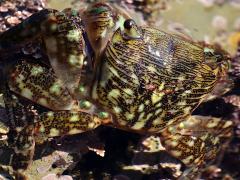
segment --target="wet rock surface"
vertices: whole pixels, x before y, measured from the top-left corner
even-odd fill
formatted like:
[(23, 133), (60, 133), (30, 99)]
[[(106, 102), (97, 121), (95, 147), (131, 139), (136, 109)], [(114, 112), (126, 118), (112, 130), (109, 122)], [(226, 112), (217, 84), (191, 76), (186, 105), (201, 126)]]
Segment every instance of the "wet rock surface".
[(0, 1), (0, 33), (5, 31), (11, 27), (12, 27), (18, 24), (23, 20), (30, 16), (32, 14), (44, 8), (45, 6), (46, 1), (44, 0), (31, 0), (33, 1), (25, 0), (2, 0), (4, 1)]

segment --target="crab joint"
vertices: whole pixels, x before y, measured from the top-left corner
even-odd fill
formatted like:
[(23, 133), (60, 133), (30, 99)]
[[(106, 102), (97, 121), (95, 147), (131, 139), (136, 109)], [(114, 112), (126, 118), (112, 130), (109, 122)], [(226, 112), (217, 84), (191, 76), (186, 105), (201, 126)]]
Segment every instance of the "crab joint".
[(79, 106), (80, 104), (80, 108), (85, 109), (89, 109), (92, 105), (92, 103), (88, 101), (84, 100), (81, 100)]
[(79, 86), (79, 91), (80, 93), (84, 93), (85, 89), (86, 88), (82, 85)]
[(98, 117), (101, 119), (105, 119), (109, 117), (109, 113), (107, 112), (101, 111), (103, 112), (99, 112), (98, 115)]
[(9, 132), (9, 128), (6, 126), (1, 122), (0, 123), (0, 134), (7, 134)]

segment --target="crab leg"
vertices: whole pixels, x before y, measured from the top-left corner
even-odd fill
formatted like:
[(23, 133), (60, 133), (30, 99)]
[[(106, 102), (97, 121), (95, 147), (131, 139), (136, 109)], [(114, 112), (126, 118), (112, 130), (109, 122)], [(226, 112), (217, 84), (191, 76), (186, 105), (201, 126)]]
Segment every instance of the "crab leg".
[(33, 158), (35, 147), (35, 140), (33, 135), (34, 131), (34, 129), (32, 125), (29, 125), (29, 126), (20, 132), (17, 137), (15, 145), (14, 150), (15, 153), (13, 155), (11, 164), (14, 170), (23, 170), (27, 169), (29, 165), (30, 165)]
[(2, 147), (6, 145), (7, 145), (7, 139), (3, 137), (5, 136), (6, 136), (6, 135), (9, 131), (9, 127), (7, 127), (2, 121), (1, 123), (1, 118), (0, 121), (0, 147)]
[(28, 126), (18, 133), (16, 139), (15, 137), (14, 149), (13, 147), (14, 152), (11, 158), (11, 160), (10, 165), (0, 165), (0, 171), (2, 171), (14, 177), (14, 179), (21, 180), (27, 179), (25, 175), (24, 176), (24, 171), (26, 170), (31, 163), (33, 158), (35, 147), (35, 140), (33, 135), (34, 131), (33, 132), (34, 129), (32, 125), (31, 125), (29, 126)]
[(39, 116), (38, 123), (37, 121), (34, 125), (35, 129), (35, 133), (37, 137), (40, 135), (46, 137), (54, 137), (58, 136), (76, 134), (90, 130), (94, 129), (100, 125), (102, 120), (97, 116), (87, 112), (79, 111), (54, 111), (56, 112), (48, 111), (50, 112), (43, 113)]
[[(8, 116), (8, 124), (9, 128), (4, 126), (0, 129), (3, 134), (7, 133), (8, 138), (1, 143), (1, 145), (7, 145), (10, 147), (14, 147), (14, 153), (12, 156), (13, 161), (10, 162), (11, 166), (6, 166), (0, 165), (0, 170), (6, 172), (15, 177), (15, 179), (24, 179), (24, 175), (20, 171), (25, 170), (31, 162), (33, 156), (34, 148), (35, 143), (33, 137), (33, 126), (29, 125), (33, 122), (32, 119), (34, 116), (30, 109), (19, 102), (17, 96), (11, 95), (9, 89), (4, 82), (7, 80), (3, 78), (2, 80), (3, 82), (1, 86), (1, 90), (5, 92), (3, 96)], [(24, 128), (26, 125), (28, 128)], [(14, 171), (18, 169), (19, 171)]]
[(5, 170), (3, 171), (8, 172), (12, 175), (22, 177), (24, 176), (23, 172), (27, 169), (31, 162), (33, 158), (35, 147), (35, 143), (41, 142), (50, 137), (60, 136), (67, 135), (76, 134), (90, 130), (94, 129), (100, 125), (100, 124), (108, 121), (106, 117), (100, 117), (86, 112), (80, 111), (69, 111), (59, 111), (53, 112), (51, 111), (44, 113), (37, 117), (37, 122), (32, 125), (27, 126), (21, 131), (19, 133), (16, 139), (14, 150), (14, 153), (12, 157), (11, 165), (13, 170), (10, 169), (4, 166), (0, 166), (0, 170)]
[(179, 159), (186, 165), (189, 167), (197, 167), (207, 160), (211, 160), (215, 158), (220, 149), (219, 146), (221, 141), (227, 139), (231, 137), (232, 129), (232, 125), (233, 125), (231, 121), (225, 121), (219, 118), (211, 117), (196, 116), (192, 116), (184, 121), (172, 127), (167, 128), (164, 132), (162, 132), (164, 138), (163, 143), (168, 152), (175, 157)]

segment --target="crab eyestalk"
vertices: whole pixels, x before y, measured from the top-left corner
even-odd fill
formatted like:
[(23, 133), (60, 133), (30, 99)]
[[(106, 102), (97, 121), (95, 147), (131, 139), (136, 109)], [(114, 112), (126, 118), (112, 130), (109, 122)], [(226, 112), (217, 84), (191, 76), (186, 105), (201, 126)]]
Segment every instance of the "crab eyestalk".
[(87, 37), (93, 50), (95, 54), (95, 57), (98, 58), (102, 53), (104, 49), (105, 49), (108, 42), (111, 38), (114, 32), (119, 28), (123, 29), (124, 24), (125, 20), (129, 18), (129, 16), (124, 12), (118, 9), (118, 10), (112, 8), (109, 4), (101, 2), (97, 2), (99, 3), (93, 3), (95, 4), (89, 6), (85, 12), (84, 10), (83, 17), (83, 23), (85, 31), (86, 31)]
[(104, 3), (97, 3), (92, 5), (84, 12), (83, 19), (83, 23), (91, 46), (96, 54), (100, 53), (106, 45), (108, 38), (109, 40), (110, 32), (114, 30), (113, 29), (115, 24), (114, 24), (116, 20), (116, 14), (110, 6)]
[(231, 59), (229, 54), (220, 48), (221, 47), (215, 46), (205, 45), (204, 49), (205, 59), (205, 63), (211, 68), (212, 68), (215, 73), (217, 77), (225, 76), (227, 71), (228, 71), (230, 62)]
[(125, 39), (140, 39), (142, 37), (141, 33), (142, 35), (140, 28), (136, 25), (135, 21), (131, 19), (126, 19), (128, 20), (125, 20), (124, 24), (124, 28), (122, 32), (124, 34), (122, 34)]

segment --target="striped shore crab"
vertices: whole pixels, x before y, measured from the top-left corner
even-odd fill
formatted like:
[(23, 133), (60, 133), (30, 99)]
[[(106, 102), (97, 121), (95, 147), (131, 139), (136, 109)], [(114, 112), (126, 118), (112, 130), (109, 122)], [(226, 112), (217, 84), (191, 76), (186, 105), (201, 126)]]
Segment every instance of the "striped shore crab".
[[(80, 11), (66, 9), (61, 12), (50, 9), (43, 10), (33, 15), (20, 24), (0, 35), (1, 69), (2, 89), (5, 103), (11, 123), (9, 128), (1, 125), (0, 133), (8, 135), (14, 149), (14, 153), (11, 164), (16, 177), (22, 176), (18, 173), (27, 168), (33, 156), (35, 144), (48, 138), (81, 133), (92, 130), (101, 125), (105, 125), (145, 135), (155, 135), (160, 136), (163, 145), (168, 153), (182, 161), (187, 167), (199, 167), (206, 161), (215, 157), (218, 151), (221, 139), (227, 137), (231, 134), (232, 122), (213, 117), (191, 116), (192, 111), (202, 102), (208, 99), (219, 87), (219, 83), (224, 80), (228, 69), (230, 59), (227, 53), (217, 47), (193, 42), (184, 38), (166, 33), (154, 28), (138, 26), (133, 19), (120, 8), (102, 2), (90, 5), (86, 10)], [(20, 97), (29, 104), (40, 107), (41, 111), (26, 107), (15, 98)], [(13, 50), (23, 51), (26, 56), (10, 56)], [(35, 54), (28, 52), (32, 48)], [(8, 168), (2, 165), (2, 169)], [(30, 44), (31, 48), (26, 48)]]

